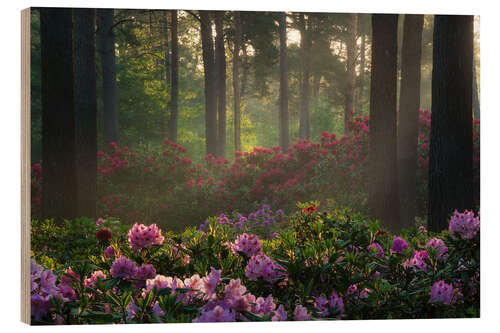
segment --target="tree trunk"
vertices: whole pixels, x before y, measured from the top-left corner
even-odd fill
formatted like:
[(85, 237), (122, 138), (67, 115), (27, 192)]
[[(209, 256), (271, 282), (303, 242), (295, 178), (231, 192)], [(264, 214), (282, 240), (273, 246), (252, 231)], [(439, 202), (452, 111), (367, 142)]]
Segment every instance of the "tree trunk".
[(241, 47), (242, 32), (240, 12), (236, 11), (234, 13), (235, 36), (234, 42), (233, 65), (233, 83), (234, 105), (234, 146), (235, 151), (241, 151), (241, 120), (240, 97), (240, 90), (239, 67), (239, 54)]
[(226, 147), (226, 67), (225, 50), (223, 30), (223, 24), (224, 12), (220, 11), (216, 11), (215, 14), (216, 38), (215, 43), (215, 63), (217, 75), (217, 100), (218, 126), (218, 133), (217, 138), (218, 144), (217, 155), (221, 157), (225, 157)]
[(397, 167), (397, 132), (396, 128), (397, 78), (397, 29), (398, 15), (372, 14), (372, 21), (373, 36), (372, 49), (371, 93), (370, 100), (370, 138), (369, 171), (370, 178), (368, 203), (371, 217), (381, 220), (381, 224), (394, 231), (400, 230), (399, 217), (399, 205)]
[(476, 65), (475, 64), (474, 57), (473, 60), (473, 109), (474, 119), (480, 120), (480, 110), (479, 95), (477, 83)]
[(42, 175), (43, 179), (42, 218), (54, 218), (58, 223), (62, 223), (63, 219), (71, 219), (77, 217), (77, 189), (76, 166), (75, 131), (75, 111), (73, 85), (72, 14), (72, 8), (41, 8), (40, 13), (42, 89), (42, 158), (43, 168)]
[(309, 84), (311, 60), (311, 41), (310, 30), (312, 17), (309, 15), (306, 24), (305, 16), (302, 12), (300, 16), (301, 50), (302, 74), (301, 99), (300, 119), (299, 130), (299, 137), (301, 138), (310, 139), (310, 126), (309, 103), (309, 97), (310, 91)]
[(406, 14), (404, 20), (404, 27), (401, 62), (401, 76), (398, 139), (398, 156), (399, 184), (401, 224), (404, 229), (414, 225), (416, 213), (416, 188), (417, 156), (418, 132), (418, 114), (420, 106), (420, 91), (421, 69), (423, 15), (412, 15)]
[(164, 54), (165, 72), (165, 79), (167, 86), (170, 86), (172, 78), (171, 57), (171, 55), (169, 45), (168, 24), (168, 11), (165, 11), (163, 16), (164, 36), (165, 37), (164, 44), (165, 50)]
[(76, 119), (75, 123), (76, 137), (76, 155), (78, 206), (77, 216), (96, 217), (97, 183), (97, 106), (96, 73), (95, 34), (95, 9), (73, 9), (74, 77), (74, 92)]
[(179, 75), (178, 74), (178, 23), (177, 10), (171, 10), (171, 38), (172, 42), (171, 65), (171, 93), (170, 108), (169, 131), (169, 140), (177, 143), (178, 129), (178, 97), (179, 93), (178, 84)]
[(472, 98), (473, 28), (473, 16), (457, 15), (436, 15), (434, 25), (432, 92), (432, 107), (429, 176), (429, 214), (428, 218), (429, 230), (439, 232), (448, 226), (448, 217), (456, 209), (460, 211), (473, 208), (473, 179)]
[(206, 154), (217, 155), (217, 100), (216, 77), (216, 73), (214, 51), (214, 43), (212, 33), (212, 22), (208, 11), (199, 11), (201, 26), (202, 51), (204, 68), (205, 94), (205, 109), (206, 107), (205, 117)]
[(280, 79), (279, 110), (279, 143), (282, 151), (286, 152), (289, 146), (289, 134), (288, 111), (288, 79), (287, 56), (287, 47), (286, 24), (286, 12), (281, 12), (279, 20), (280, 44)]
[(113, 27), (114, 13), (114, 9), (97, 9), (98, 17), (98, 31), (97, 38), (101, 61), (102, 78), (104, 127), (104, 142), (107, 148), (110, 142), (118, 142), (118, 114), (117, 95), (116, 72), (115, 48)]
[(356, 61), (356, 39), (358, 22), (358, 18), (357, 14), (349, 14), (347, 30), (348, 36), (346, 41), (347, 55), (346, 65), (347, 77), (345, 91), (344, 119), (344, 133), (347, 134), (348, 132), (348, 121), (350, 117), (350, 112), (354, 110), (354, 99), (355, 89), (356, 73), (355, 69)]
[(360, 55), (360, 71), (358, 79), (358, 86), (357, 103), (355, 107), (355, 114), (359, 116), (363, 115), (363, 107), (365, 79), (365, 71), (366, 65), (365, 67), (366, 49), (366, 36), (361, 34)]
[(243, 41), (242, 44), (242, 51), (243, 55), (242, 62), (242, 71), (241, 90), (240, 97), (242, 100), (245, 95), (248, 80), (248, 69), (249, 67), (247, 49), (246, 45)]

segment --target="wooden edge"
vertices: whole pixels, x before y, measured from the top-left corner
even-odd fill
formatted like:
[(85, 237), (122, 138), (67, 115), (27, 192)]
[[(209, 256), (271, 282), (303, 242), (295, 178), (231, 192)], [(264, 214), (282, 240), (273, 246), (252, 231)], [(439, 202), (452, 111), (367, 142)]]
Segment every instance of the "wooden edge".
[(30, 54), (31, 50), (30, 35), (30, 21), (31, 9), (28, 8), (21, 11), (21, 109), (21, 303), (21, 321), (27, 324), (31, 324), (30, 293), (30, 250), (31, 190), (30, 172), (31, 168), (30, 154), (31, 148), (30, 136), (31, 132), (30, 125), (30, 91), (31, 61)]

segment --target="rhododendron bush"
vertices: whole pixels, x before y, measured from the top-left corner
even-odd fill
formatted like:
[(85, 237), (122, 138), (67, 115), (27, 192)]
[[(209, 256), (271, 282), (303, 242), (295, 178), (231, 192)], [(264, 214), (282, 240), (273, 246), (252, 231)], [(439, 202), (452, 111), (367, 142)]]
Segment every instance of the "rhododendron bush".
[[(187, 150), (179, 144), (165, 140), (162, 149), (157, 151), (132, 151), (127, 147), (120, 147), (112, 141), (108, 153), (100, 151), (98, 157), (99, 216), (117, 217), (124, 223), (133, 223), (138, 220), (158, 224), (163, 228), (180, 232), (187, 226), (199, 225), (208, 216), (218, 215), (223, 212), (230, 215), (239, 214), (246, 217), (266, 204), (286, 214), (292, 212), (296, 201), (318, 200), (324, 205), (330, 202), (333, 207), (351, 207), (366, 214), (366, 207), (368, 175), (366, 170), (369, 138), (368, 117), (355, 117), (349, 121), (349, 135), (341, 138), (332, 133), (323, 132), (319, 143), (300, 139), (283, 153), (279, 147), (267, 148), (256, 147), (250, 152), (236, 152), (234, 161), (208, 155), (199, 163), (194, 163), (189, 157)], [(420, 111), (417, 182), (417, 202), (420, 216), (426, 216), (430, 115), (430, 111)], [(32, 216), (38, 216), (43, 189), (42, 166), (36, 163), (32, 168)], [(479, 121), (474, 122), (474, 184), (475, 198), (479, 201)]]
[[(449, 229), (437, 234), (427, 232), (424, 227), (414, 227), (395, 236), (380, 228), (378, 224), (349, 209), (328, 210), (314, 202), (299, 205), (295, 212), (281, 218), (279, 231), (268, 237), (253, 234), (251, 226), (243, 230), (243, 225), (269, 220), (276, 212), (269, 206), (258, 208), (260, 219), (253, 215), (249, 218), (242, 215), (211, 217), (199, 227), (189, 227), (181, 233), (165, 232), (157, 224), (146, 225), (139, 222), (127, 227), (113, 219), (67, 221), (65, 226), (57, 226), (50, 221), (35, 222), (32, 227), (31, 294), (32, 321), (36, 324), (199, 322), (312, 320), (317, 319), (353, 319), (479, 317), (479, 256), (480, 216), (472, 211), (452, 212), (449, 222)], [(274, 221), (265, 226), (272, 229)]]

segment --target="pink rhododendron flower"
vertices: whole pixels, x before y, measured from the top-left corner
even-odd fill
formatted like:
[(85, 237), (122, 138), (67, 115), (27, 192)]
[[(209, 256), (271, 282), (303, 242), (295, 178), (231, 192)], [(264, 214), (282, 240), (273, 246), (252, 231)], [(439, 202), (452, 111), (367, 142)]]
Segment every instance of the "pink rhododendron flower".
[(393, 241), (392, 251), (395, 253), (401, 253), (406, 249), (408, 249), (408, 245), (404, 239), (400, 237), (396, 237)]
[(104, 253), (106, 259), (110, 259), (115, 256), (115, 252), (113, 247), (111, 245), (107, 247)]
[(456, 209), (449, 223), (449, 230), (451, 234), (459, 234), (462, 239), (470, 239), (474, 238), (479, 230), (480, 226), (480, 219), (479, 215), (475, 218), (474, 212), (465, 210), (466, 211), (460, 214)]
[(100, 218), (96, 220), (96, 225), (99, 226), (100, 226), (106, 221), (102, 218)]
[(90, 277), (84, 280), (84, 286), (90, 287), (94, 288), (97, 281), (98, 280), (102, 280), (106, 279), (106, 275), (100, 270), (93, 272)]
[(329, 300), (325, 297), (322, 295), (318, 297), (315, 297), (314, 308), (318, 311), (318, 315), (321, 317), (325, 317), (329, 315), (328, 306)]
[[(135, 287), (139, 289), (140, 288), (144, 288), (146, 284), (144, 280), (153, 279), (156, 275), (156, 271), (153, 265), (151, 264), (142, 264), (141, 266), (137, 268), (137, 270), (133, 276), (133, 279), (137, 279), (134, 282)], [(139, 280), (141, 281), (136, 281)]]
[(149, 248), (155, 245), (160, 245), (164, 242), (164, 238), (161, 234), (161, 230), (154, 224), (146, 227), (145, 225), (141, 224), (135, 223), (133, 227), (129, 230), (128, 239), (130, 246), (133, 250), (137, 250), (145, 248)]
[(445, 257), (448, 250), (443, 240), (439, 238), (433, 238), (426, 243), (426, 248), (432, 248), (436, 251), (437, 257), (437, 258), (441, 260)]
[(299, 304), (299, 305), (296, 306), (294, 312), (293, 311), (294, 320), (297, 321), (303, 321), (308, 320), (310, 319), (310, 315), (308, 313), (306, 308)]
[(212, 267), (211, 266), (211, 271), (208, 276), (204, 277), (202, 280), (203, 292), (205, 293), (205, 297), (208, 299), (212, 298), (215, 294), (216, 288), (220, 281), (221, 274), (221, 270), (217, 270)]
[(247, 257), (251, 257), (258, 254), (262, 254), (262, 245), (260, 240), (258, 236), (251, 234), (250, 235), (243, 233), (237, 237), (233, 244), (231, 242), (231, 248), (234, 253), (243, 252)]
[(265, 281), (273, 283), (277, 281), (280, 277), (284, 275), (283, 271), (283, 267), (273, 262), (274, 261), (265, 255), (253, 255), (250, 259), (246, 267), (245, 275), (252, 281), (256, 281), (260, 277), (264, 279)]
[(123, 256), (121, 256), (114, 261), (110, 270), (111, 276), (114, 278), (126, 278), (133, 277), (137, 271), (138, 268), (135, 263), (131, 260)]
[(281, 304), (274, 313), (274, 316), (272, 317), (272, 321), (286, 321), (288, 317), (288, 316), (287, 312), (282, 304)]
[(332, 314), (336, 314), (337, 316), (341, 316), (343, 315), (345, 311), (342, 297), (341, 297), (334, 291), (333, 290), (329, 301), (329, 306), (332, 312)]
[(211, 310), (202, 312), (202, 313), (200, 317), (192, 321), (194, 322), (231, 322), (235, 321), (235, 313), (230, 309), (226, 309), (219, 305), (217, 305)]
[(454, 290), (451, 284), (447, 284), (442, 280), (439, 281), (434, 283), (431, 290), (431, 296), (429, 300), (430, 303), (439, 303), (445, 305), (449, 305), (453, 302)]
[(262, 297), (258, 297), (255, 302), (256, 303), (253, 312), (260, 315), (266, 315), (275, 310), (276, 306), (272, 295), (268, 295), (265, 299)]
[(52, 303), (51, 300), (52, 296), (49, 295), (43, 296), (39, 294), (35, 294), (31, 296), (31, 316), (36, 320), (40, 320), (44, 318), (49, 312), (52, 307)]

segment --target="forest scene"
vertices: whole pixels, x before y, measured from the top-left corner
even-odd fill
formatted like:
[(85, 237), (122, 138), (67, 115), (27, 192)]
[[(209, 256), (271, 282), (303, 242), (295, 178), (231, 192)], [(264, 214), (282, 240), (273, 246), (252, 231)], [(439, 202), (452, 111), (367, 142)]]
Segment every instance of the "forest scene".
[(380, 14), (76, 8), (31, 8), (31, 323), (36, 325), (318, 320), (458, 318), (480, 317), (480, 80), (479, 15)]

